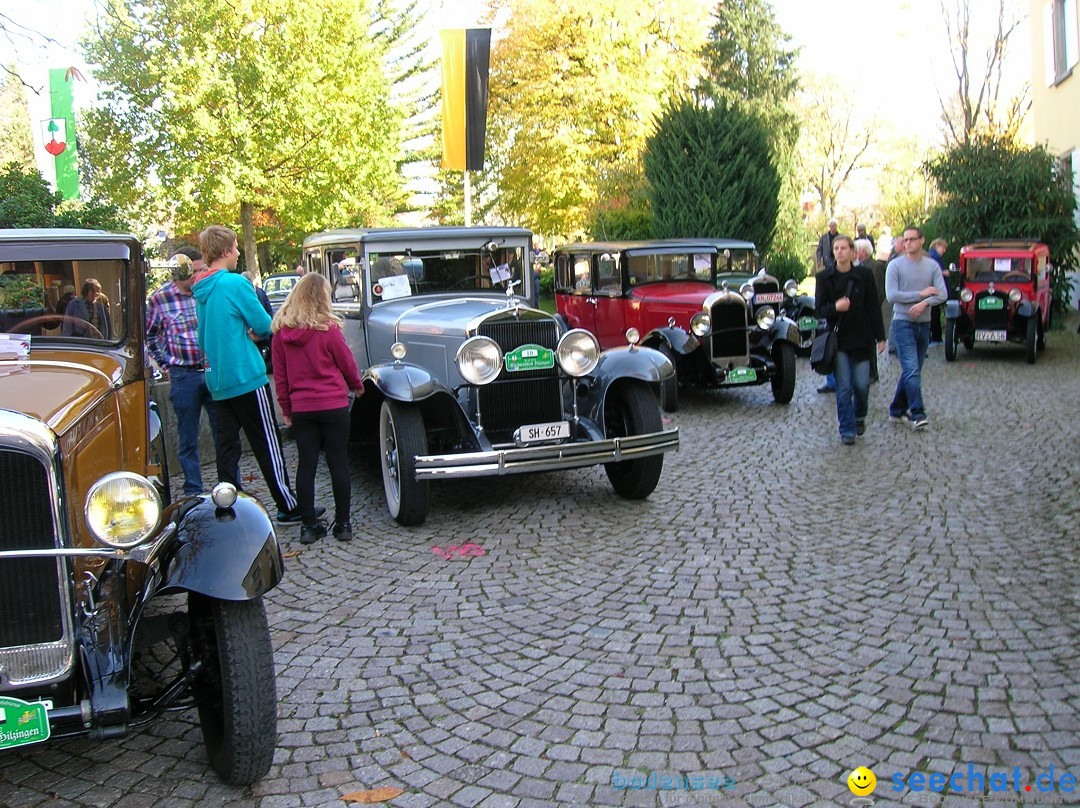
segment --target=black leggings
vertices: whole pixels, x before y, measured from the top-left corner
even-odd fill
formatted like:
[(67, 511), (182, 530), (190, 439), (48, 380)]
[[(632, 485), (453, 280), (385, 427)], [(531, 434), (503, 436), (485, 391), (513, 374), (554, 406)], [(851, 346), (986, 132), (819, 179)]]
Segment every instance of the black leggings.
[(296, 492), (302, 519), (305, 524), (314, 523), (315, 491), (315, 479), (320, 451), (324, 453), (331, 480), (335, 506), (335, 521), (340, 523), (350, 521), (351, 485), (348, 451), (350, 425), (351, 421), (350, 406), (339, 409), (301, 412), (292, 412), (293, 431), (298, 453), (298, 463), (296, 475)]

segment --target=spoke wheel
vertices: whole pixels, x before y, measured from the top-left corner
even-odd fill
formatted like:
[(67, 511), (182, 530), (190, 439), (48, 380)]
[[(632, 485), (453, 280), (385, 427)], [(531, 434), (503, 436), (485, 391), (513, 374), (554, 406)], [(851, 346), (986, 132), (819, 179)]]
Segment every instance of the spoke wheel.
[[(607, 437), (622, 437), (660, 431), (662, 427), (662, 421), (655, 397), (643, 383), (627, 383), (609, 391), (605, 403), (605, 421)], [(654, 491), (658, 483), (663, 464), (663, 454), (605, 464), (604, 469), (617, 495), (630, 499), (644, 499)]]
[(196, 667), (192, 688), (196, 702), (205, 745), (211, 766), (227, 784), (252, 784), (269, 771), (276, 743), (276, 696), (272, 644), (262, 599), (247, 601), (225, 601), (192, 593), (189, 597), (192, 662)]
[(379, 440), (380, 458), (387, 508), (392, 517), (403, 526), (419, 525), (425, 520), (429, 506), (429, 483), (415, 480), (415, 456), (427, 454), (427, 444), (423, 418), (418, 406), (387, 399), (381, 405), (379, 424)]

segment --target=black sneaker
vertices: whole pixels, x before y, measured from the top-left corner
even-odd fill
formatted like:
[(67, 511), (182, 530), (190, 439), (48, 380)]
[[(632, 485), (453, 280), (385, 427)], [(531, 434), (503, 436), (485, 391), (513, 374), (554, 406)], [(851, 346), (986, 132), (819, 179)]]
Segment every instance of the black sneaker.
[(327, 528), (323, 522), (316, 522), (311, 525), (305, 525), (302, 527), (299, 540), (301, 544), (310, 544), (327, 535)]
[(347, 520), (343, 521), (335, 521), (332, 532), (334, 537), (337, 541), (349, 541), (353, 538), (351, 522)]
[[(278, 511), (276, 521), (280, 524), (297, 524), (302, 522), (302, 518), (300, 508), (298, 507), (289, 512)], [(325, 514), (325, 508), (317, 505), (314, 509), (314, 518), (317, 519)]]
[(856, 436), (864, 436), (866, 429), (865, 419), (856, 419)]

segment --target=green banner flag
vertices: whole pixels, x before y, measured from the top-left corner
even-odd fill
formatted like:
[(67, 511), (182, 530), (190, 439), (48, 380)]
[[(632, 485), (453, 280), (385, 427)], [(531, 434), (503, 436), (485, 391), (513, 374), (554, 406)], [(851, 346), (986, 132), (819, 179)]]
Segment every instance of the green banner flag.
[(75, 136), (75, 123), (73, 109), (72, 72), (62, 68), (49, 70), (51, 109), (51, 118), (42, 122), (42, 135), (46, 149), (53, 157), (55, 164), (56, 187), (64, 199), (78, 199), (80, 195)]

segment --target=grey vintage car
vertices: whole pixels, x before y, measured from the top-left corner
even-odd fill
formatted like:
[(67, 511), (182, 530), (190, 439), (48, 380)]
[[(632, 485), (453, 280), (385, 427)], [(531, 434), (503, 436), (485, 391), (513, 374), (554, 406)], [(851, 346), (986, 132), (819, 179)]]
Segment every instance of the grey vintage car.
[(658, 404), (658, 387), (675, 373), (670, 361), (658, 352), (631, 344), (603, 352), (588, 331), (562, 328), (557, 317), (529, 305), (533, 281), (530, 263), (532, 234), (523, 228), (446, 228), (342, 229), (309, 236), (303, 244), (306, 270), (323, 273), (333, 284), (335, 309), (345, 320), (345, 335), (364, 374), (365, 392), (353, 409), (355, 434), (377, 434), (387, 510), (402, 525), (421, 524), (429, 509), (429, 483), (434, 480), (537, 472), (603, 464), (615, 492), (627, 498), (646, 498), (657, 486), (665, 452), (678, 448), (678, 429), (663, 427)]

